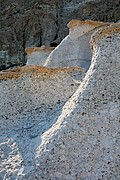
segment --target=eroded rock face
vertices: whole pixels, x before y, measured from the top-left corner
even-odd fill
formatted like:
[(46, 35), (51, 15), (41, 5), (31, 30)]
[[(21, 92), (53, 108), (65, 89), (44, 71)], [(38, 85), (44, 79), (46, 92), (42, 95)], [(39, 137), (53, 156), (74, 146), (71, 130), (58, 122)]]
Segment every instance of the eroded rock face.
[(99, 22), (88, 20), (84, 21), (74, 20), (73, 20), (68, 23), (69, 33), (69, 35), (63, 39), (63, 41), (51, 52), (46, 61), (44, 65), (44, 66), (49, 67), (73, 67), (77, 66), (85, 68), (87, 71), (89, 67), (91, 62), (92, 57), (92, 53), (91, 51), (89, 42), (91, 38), (91, 36), (97, 29), (102, 27), (103, 26), (111, 25), (108, 23)]
[(115, 24), (109, 27), (103, 28), (98, 31), (93, 35), (91, 43), (91, 47), (93, 48), (93, 53), (92, 63), (83, 81), (78, 89), (70, 99), (65, 105), (60, 116), (55, 124), (47, 131), (41, 136), (41, 145), (37, 148), (35, 156), (36, 156), (35, 163), (36, 161), (36, 171), (29, 173), (31, 174), (20, 176), (24, 179), (30, 179), (34, 177), (37, 179), (74, 179), (96, 179), (119, 179), (119, 137), (118, 132), (119, 134), (120, 108), (120, 90), (119, 92), (120, 83), (119, 79), (120, 75), (120, 53), (120, 24)]
[(27, 57), (27, 61), (26, 65), (32, 65), (43, 66), (46, 60), (49, 55), (54, 49), (55, 48), (51, 47), (42, 46), (40, 47), (26, 48)]
[(52, 69), (43, 67), (29, 66), (25, 67), (6, 71), (0, 73), (0, 125), (0, 163), (0, 179), (6, 179), (8, 178), (13, 179), (18, 179), (20, 174), (28, 174), (35, 169), (35, 152), (37, 147), (41, 144), (41, 140), (40, 136), (43, 133), (53, 125), (60, 114), (65, 103), (71, 96), (76, 90), (80, 83), (85, 71), (81, 68), (58, 68)]
[[(43, 1), (35, 0), (25, 1), (15, 0), (17, 1), (10, 0), (0, 1), (0, 17), (1, 15), (0, 22), (0, 51), (8, 51), (8, 63), (9, 64), (5, 63), (5, 67), (16, 64), (26, 64), (26, 58), (25, 47), (39, 47), (44, 44), (48, 46), (52, 43), (56, 43), (59, 44), (64, 37), (68, 34), (68, 30), (66, 24), (72, 19), (76, 19), (83, 20), (88, 19), (107, 22), (113, 21), (114, 22), (118, 21), (120, 16), (120, 4), (119, 0), (115, 0), (113, 3), (113, 0), (98, 0), (100, 1), (92, 0), (59, 0), (41, 0)], [(4, 61), (6, 62), (6, 58)], [(2, 64), (1, 67), (2, 69)]]

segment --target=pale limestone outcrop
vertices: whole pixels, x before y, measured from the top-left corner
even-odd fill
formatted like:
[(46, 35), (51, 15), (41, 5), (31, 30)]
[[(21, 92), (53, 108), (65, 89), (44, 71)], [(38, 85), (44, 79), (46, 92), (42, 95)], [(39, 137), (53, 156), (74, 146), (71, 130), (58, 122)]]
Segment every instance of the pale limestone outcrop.
[(80, 66), (86, 68), (84, 69), (88, 69), (90, 65), (92, 57), (92, 54), (89, 43), (91, 36), (96, 29), (102, 26), (108, 25), (110, 25), (106, 23), (93, 21), (89, 20), (83, 21), (75, 20), (73, 20), (68, 23), (69, 33), (69, 35), (64, 39), (63, 40), (58, 47), (54, 48), (56, 49), (52, 51), (48, 57), (44, 65), (44, 66), (49, 67), (63, 67)]
[(28, 56), (27, 60), (27, 64), (25, 65), (34, 65), (43, 66), (43, 65), (45, 62), (50, 53), (55, 49), (52, 47), (40, 46), (42, 47), (38, 47), (26, 48), (26, 52)]
[[(40, 135), (51, 127), (54, 123), (59, 115), (61, 114), (62, 108), (65, 103), (77, 89), (84, 74), (84, 70), (81, 68), (57, 68), (53, 69), (44, 67), (28, 66), (23, 67), (12, 70), (5, 71), (0, 73), (0, 163), (0, 179), (6, 179), (8, 178), (13, 179), (17, 179), (19, 175), (24, 171), (25, 175), (29, 173), (35, 169), (35, 154), (36, 148), (40, 145), (41, 141)], [(79, 78), (79, 83), (77, 79), (77, 78)]]
[(35, 175), (36, 179), (59, 179), (70, 180), (83, 179), (87, 180), (110, 179), (119, 179), (120, 176), (119, 171), (119, 155), (120, 151), (119, 146), (119, 134), (120, 112), (120, 45), (120, 25), (118, 24), (111, 25), (113, 26), (103, 28), (99, 30), (92, 36), (91, 45), (93, 49), (93, 54), (92, 63), (83, 81), (78, 89), (65, 105), (60, 116), (55, 124), (46, 132), (41, 136), (41, 145), (37, 148), (36, 155), (36, 171), (32, 172), (27, 176), (23, 179), (32, 179)]

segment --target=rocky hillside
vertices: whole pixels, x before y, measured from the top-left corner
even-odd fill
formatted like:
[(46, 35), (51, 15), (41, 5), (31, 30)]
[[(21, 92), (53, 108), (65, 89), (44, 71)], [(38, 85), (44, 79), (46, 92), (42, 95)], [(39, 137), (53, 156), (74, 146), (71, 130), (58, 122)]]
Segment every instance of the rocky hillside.
[[(92, 180), (105, 179), (116, 180), (120, 178), (119, 167), (119, 156), (120, 152), (119, 147), (119, 134), (120, 112), (120, 37), (120, 23), (114, 23), (107, 26), (101, 27), (91, 35), (90, 45), (93, 52), (91, 64), (86, 74), (83, 68), (77, 67), (57, 68), (30, 66), (20, 67), (16, 69), (4, 71), (0, 71), (0, 180), (14, 179), (29, 180), (33, 179), (40, 180), (42, 179), (47, 180)], [(86, 22), (77, 22), (79, 23), (86, 24)]]
[(31, 1), (25, 0), (6, 0), (4, 1), (0, 0), (0, 67), (1, 69), (17, 64), (26, 64), (26, 57), (25, 48), (28, 47), (45, 45), (50, 46), (55, 46), (60, 43), (60, 41), (68, 34), (68, 30), (65, 25), (73, 18), (82, 20), (87, 19), (97, 20), (105, 22), (111, 22), (111, 21), (115, 22), (119, 20), (120, 14), (120, 0), (61, 0), (29, 0)]

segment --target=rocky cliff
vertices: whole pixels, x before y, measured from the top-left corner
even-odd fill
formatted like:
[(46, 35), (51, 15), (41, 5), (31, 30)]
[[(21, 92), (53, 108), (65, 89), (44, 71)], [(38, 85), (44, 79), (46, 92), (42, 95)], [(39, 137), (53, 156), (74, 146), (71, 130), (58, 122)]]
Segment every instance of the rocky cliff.
[(54, 0), (32, 0), (28, 1), (20, 0), (12, 1), (14, 0), (7, 0), (3, 1), (1, 0), (0, 3), (0, 63), (1, 69), (14, 65), (19, 64), (26, 64), (26, 56), (25, 49), (26, 47), (46, 45), (49, 46), (54, 46), (60, 43), (60, 41), (68, 34), (68, 30), (65, 25), (72, 19), (76, 18), (80, 20), (89, 19), (102, 21), (106, 22), (106, 21), (110, 22), (111, 21), (115, 22), (119, 20), (120, 14), (120, 1), (118, 0), (112, 1), (114, 0)]

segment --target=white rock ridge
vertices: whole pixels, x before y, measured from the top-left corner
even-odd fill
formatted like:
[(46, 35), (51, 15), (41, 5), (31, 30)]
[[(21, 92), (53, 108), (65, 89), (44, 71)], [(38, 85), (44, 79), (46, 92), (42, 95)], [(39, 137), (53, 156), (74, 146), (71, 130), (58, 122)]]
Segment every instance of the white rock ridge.
[(40, 46), (42, 47), (38, 47), (26, 48), (26, 52), (28, 56), (27, 62), (26, 65), (32, 65), (43, 66), (43, 65), (45, 62), (50, 53), (55, 49), (52, 47)]
[[(84, 70), (81, 68), (58, 68), (52, 69), (44, 67), (28, 66), (23, 67), (15, 69), (16, 70), (11, 70), (0, 72), (0, 180), (9, 178), (11, 179), (15, 179), (24, 171), (25, 174), (28, 174), (31, 170), (35, 169), (35, 154), (36, 148), (40, 145), (41, 141), (41, 134), (51, 127), (55, 123), (57, 118), (61, 114), (62, 108), (66, 101), (71, 97), (78, 87), (81, 80), (84, 74)], [(78, 83), (77, 78), (80, 78)]]
[(120, 24), (114, 24), (107, 27), (103, 27), (92, 35), (91, 43), (91, 47), (93, 51), (92, 63), (81, 84), (82, 77), (84, 76), (84, 70), (78, 67), (64, 68), (48, 68), (44, 67), (28, 66), (7, 71), (0, 72), (0, 180), (14, 179), (29, 180), (33, 179), (56, 180), (88, 180), (109, 179), (113, 180), (119, 179), (119, 143), (118, 128), (120, 120), (120, 33)]
[(56, 123), (46, 132), (41, 137), (41, 144), (36, 152), (36, 170), (24, 178), (28, 179), (35, 177), (38, 179), (58, 179), (71, 180), (82, 179), (86, 180), (111, 179), (120, 179), (119, 162), (120, 147), (119, 136), (120, 110), (120, 39), (120, 24), (114, 24), (112, 26), (100, 29), (92, 36), (91, 45), (93, 49), (93, 54), (92, 63), (83, 81), (78, 89), (65, 105)]
[(44, 65), (44, 66), (49, 67), (64, 67), (79, 66), (85, 68), (87, 71), (89, 67), (91, 62), (92, 56), (92, 54), (89, 43), (91, 36), (96, 29), (102, 26), (109, 25), (109, 23), (98, 22), (89, 20), (84, 21), (74, 20), (73, 20), (68, 23), (69, 33), (69, 35), (63, 39), (63, 41), (51, 52), (46, 61)]

